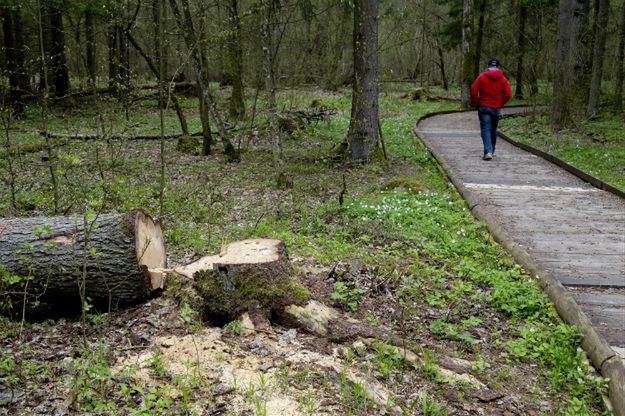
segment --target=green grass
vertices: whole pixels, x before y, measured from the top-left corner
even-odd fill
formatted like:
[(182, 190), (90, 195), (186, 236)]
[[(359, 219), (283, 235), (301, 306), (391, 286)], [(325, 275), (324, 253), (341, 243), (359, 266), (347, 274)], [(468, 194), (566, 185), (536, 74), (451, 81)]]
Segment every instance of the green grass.
[(570, 128), (555, 132), (550, 130), (548, 117), (541, 115), (534, 117), (517, 117), (506, 119), (502, 124), (502, 130), (512, 138), (521, 142), (525, 143), (551, 154), (621, 190), (625, 190), (625, 124), (622, 116), (606, 113), (595, 119), (581, 121)]

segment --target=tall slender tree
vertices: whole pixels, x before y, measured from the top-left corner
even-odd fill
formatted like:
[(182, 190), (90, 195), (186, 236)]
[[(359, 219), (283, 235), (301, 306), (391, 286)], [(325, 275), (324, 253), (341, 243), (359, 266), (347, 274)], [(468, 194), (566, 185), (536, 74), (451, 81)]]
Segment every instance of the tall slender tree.
[(551, 109), (551, 126), (556, 129), (564, 127), (572, 121), (574, 91), (573, 90), (580, 68), (580, 62), (577, 48), (579, 40), (583, 3), (578, 0), (559, 0), (558, 19), (558, 31), (555, 60), (555, 71), (553, 89), (553, 97)]
[(609, 18), (609, 0), (598, 0), (598, 12), (596, 16), (596, 21), (594, 41), (594, 49), (592, 67), (592, 74), (588, 99), (587, 114), (592, 115), (597, 112), (599, 103), (603, 70), (603, 65), (605, 52), (606, 36), (606, 29)]
[(86, 64), (88, 77), (88, 81), (91, 86), (95, 86), (97, 73), (96, 54), (96, 48), (95, 25), (96, 17), (89, 5), (85, 13), (85, 34), (86, 60)]
[(341, 2), (335, 5), (338, 16), (338, 24), (328, 53), (329, 59), (324, 76), (323, 84), (324, 88), (334, 91), (338, 89), (345, 79), (346, 74), (343, 74), (342, 65), (346, 49), (348, 49), (348, 37), (350, 25), (350, 20), (352, 12), (352, 8), (348, 1)]
[(0, 6), (0, 17), (2, 21), (4, 44), (4, 50), (9, 82), (9, 93), (13, 117), (20, 117), (24, 112), (24, 106), (23, 95), (29, 88), (29, 81), (25, 70), (24, 53), (24, 40), (22, 32), (22, 28), (21, 11), (19, 6), (7, 4)]
[(262, 16), (261, 30), (263, 55), (263, 62), (265, 81), (265, 89), (267, 93), (267, 104), (269, 115), (269, 134), (272, 140), (274, 169), (276, 170), (277, 185), (281, 186), (285, 184), (285, 179), (282, 140), (278, 125), (276, 95), (275, 66), (275, 60), (277, 51), (274, 39), (275, 38), (276, 0), (261, 0)]
[(54, 87), (54, 92), (57, 97), (63, 97), (68, 93), (70, 86), (70, 81), (65, 52), (65, 36), (63, 20), (63, 13), (56, 1), (49, 0), (44, 0), (44, 6), (46, 11), (48, 27), (48, 31), (50, 38), (50, 49), (48, 50), (50, 63), (50, 67), (52, 74), (52, 83)]
[(378, 59), (378, 13), (379, 5), (378, 0), (354, 0), (353, 55), (354, 74), (352, 90), (352, 104), (350, 122), (347, 139), (352, 161), (367, 161), (378, 147), (379, 137), (379, 105), (378, 101), (379, 89), (378, 80), (379, 76)]
[(227, 132), (222, 118), (217, 109), (216, 102), (210, 91), (208, 72), (208, 59), (206, 53), (206, 29), (204, 23), (204, 16), (205, 10), (200, 10), (196, 16), (199, 24), (195, 26), (189, 0), (181, 0), (180, 7), (177, 0), (169, 0), (178, 28), (182, 34), (187, 48), (191, 51), (192, 63), (196, 73), (199, 96), (199, 107), (203, 136), (203, 155), (209, 155), (212, 139), (209, 121), (209, 112), (213, 117), (218, 129), (221, 140), (224, 146), (224, 152), (230, 156), (235, 156), (235, 150), (227, 136)]
[(474, 56), (474, 61), (473, 78), (475, 78), (480, 74), (481, 59), (485, 26), (486, 9), (487, 5), (487, 0), (476, 0), (478, 5), (478, 23), (475, 31)]
[(616, 85), (614, 97), (614, 105), (617, 112), (623, 111), (623, 88), (624, 76), (625, 54), (625, 3), (622, 4), (621, 11), (618, 50), (617, 68), (616, 75)]
[(229, 34), (228, 39), (230, 66), (230, 75), (232, 82), (232, 91), (229, 106), (229, 113), (230, 117), (236, 120), (241, 120), (245, 115), (244, 91), (243, 84), (243, 55), (241, 33), (241, 24), (239, 16), (238, 4), (238, 0), (228, 0), (229, 24)]
[(472, 82), (474, 78), (474, 58), (473, 25), (473, 0), (463, 0), (462, 21), (462, 57), (463, 55), (461, 74), (461, 98), (462, 106), (466, 109), (470, 108), (471, 102), (470, 91)]
[(523, 99), (524, 67), (524, 60), (526, 40), (526, 34), (527, 6), (523, 0), (520, 0), (518, 7), (518, 21), (517, 46), (517, 55), (516, 72), (515, 76), (516, 80), (515, 98)]

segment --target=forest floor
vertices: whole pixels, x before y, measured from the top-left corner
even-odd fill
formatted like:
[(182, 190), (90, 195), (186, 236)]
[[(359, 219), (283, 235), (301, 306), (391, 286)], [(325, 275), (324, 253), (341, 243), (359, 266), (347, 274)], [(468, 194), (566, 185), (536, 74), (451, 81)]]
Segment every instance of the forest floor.
[[(165, 295), (131, 309), (89, 314), (83, 319), (51, 319), (41, 322), (2, 321), (0, 344), (0, 414), (31, 415), (100, 414), (139, 415), (376, 415), (401, 411), (407, 415), (607, 415), (602, 399), (606, 384), (586, 363), (575, 329), (561, 322), (540, 287), (494, 242), (483, 225), (475, 221), (432, 157), (411, 132), (417, 119), (428, 112), (456, 108), (452, 102), (413, 101), (403, 92), (381, 93), (381, 119), (389, 160), (351, 166), (336, 162), (331, 156), (348, 131), (350, 95), (303, 89), (280, 93), (280, 109), (309, 109), (313, 100), (337, 110), (335, 115), (284, 136), (286, 171), (293, 184), (289, 189), (276, 189), (269, 138), (264, 135), (264, 102), (258, 101), (255, 127), (235, 131), (233, 140), (242, 151), (240, 163), (227, 163), (218, 151), (208, 157), (178, 153), (175, 139), (165, 142), (166, 184), (162, 223), (172, 266), (218, 251), (221, 244), (244, 238), (269, 237), (285, 240), (291, 260), (314, 298), (374, 326), (380, 326), (402, 338), (421, 360), (409, 366), (400, 350), (381, 341), (369, 345), (358, 340), (336, 343), (278, 325), (252, 334), (238, 321), (227, 323), (202, 320), (186, 305), (179, 305)], [(159, 141), (100, 140), (57, 143), (61, 211), (79, 215), (89, 211), (124, 212), (138, 206), (155, 215), (159, 212)], [(66, 108), (55, 107), (49, 130), (59, 133), (92, 132), (97, 129), (126, 134), (157, 133), (158, 113), (154, 99), (137, 100), (126, 114), (115, 101), (89, 99)], [(41, 151), (17, 155), (11, 159), (17, 186), (17, 213), (12, 209), (8, 186), (0, 187), (0, 216), (52, 215), (49, 173)], [(42, 126), (34, 107), (27, 118), (10, 125), (11, 145), (42, 142), (36, 130)], [(184, 100), (192, 130), (199, 129), (194, 100)], [(168, 111), (166, 127), (175, 132), (175, 118)], [(0, 169), (9, 169), (5, 152)]]

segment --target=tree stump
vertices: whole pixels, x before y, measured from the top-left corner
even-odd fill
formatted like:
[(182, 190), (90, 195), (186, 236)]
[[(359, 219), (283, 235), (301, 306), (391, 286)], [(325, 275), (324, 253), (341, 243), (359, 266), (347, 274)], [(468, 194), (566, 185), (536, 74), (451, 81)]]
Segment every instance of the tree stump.
[(168, 282), (173, 286), (168, 291), (175, 297), (186, 297), (186, 301), (206, 315), (234, 319), (244, 312), (251, 310), (260, 310), (271, 311), (289, 304), (300, 303), (306, 300), (309, 296), (308, 290), (297, 279), (296, 272), (289, 261), (284, 243), (279, 240), (265, 239), (239, 241), (225, 246), (219, 255), (205, 257), (188, 265), (173, 269), (173, 274), (192, 282), (192, 292), (179, 293), (183, 288), (172, 281)]
[(81, 217), (0, 218), (0, 262), (10, 273), (30, 279), (24, 289), (30, 310), (39, 304), (58, 310), (80, 310), (79, 286), (84, 284), (84, 293), (90, 303), (100, 308), (106, 308), (134, 304), (145, 300), (152, 291), (163, 286), (163, 273), (157, 271), (167, 266), (164, 243), (159, 223), (141, 210), (136, 209), (126, 214), (97, 216), (94, 221), (86, 221)]

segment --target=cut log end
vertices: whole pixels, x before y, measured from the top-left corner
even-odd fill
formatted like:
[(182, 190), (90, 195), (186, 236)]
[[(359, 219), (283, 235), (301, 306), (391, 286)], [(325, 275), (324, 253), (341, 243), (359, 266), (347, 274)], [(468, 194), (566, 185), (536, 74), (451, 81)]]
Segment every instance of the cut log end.
[(231, 265), (236, 265), (247, 264), (245, 265), (274, 263), (286, 258), (286, 248), (284, 244), (281, 240), (269, 239), (254, 239), (235, 242), (222, 247), (221, 253), (217, 255), (203, 257), (192, 263), (172, 269), (176, 274), (192, 280), (197, 272), (208, 270), (216, 270), (219, 266), (224, 267)]
[(164, 287), (166, 275), (161, 269), (165, 269), (167, 265), (165, 246), (159, 221), (154, 221), (150, 216), (141, 210), (135, 210), (131, 218), (134, 217), (134, 224), (131, 224), (134, 231), (136, 254), (138, 264), (144, 271), (148, 285), (151, 290), (161, 289)]

